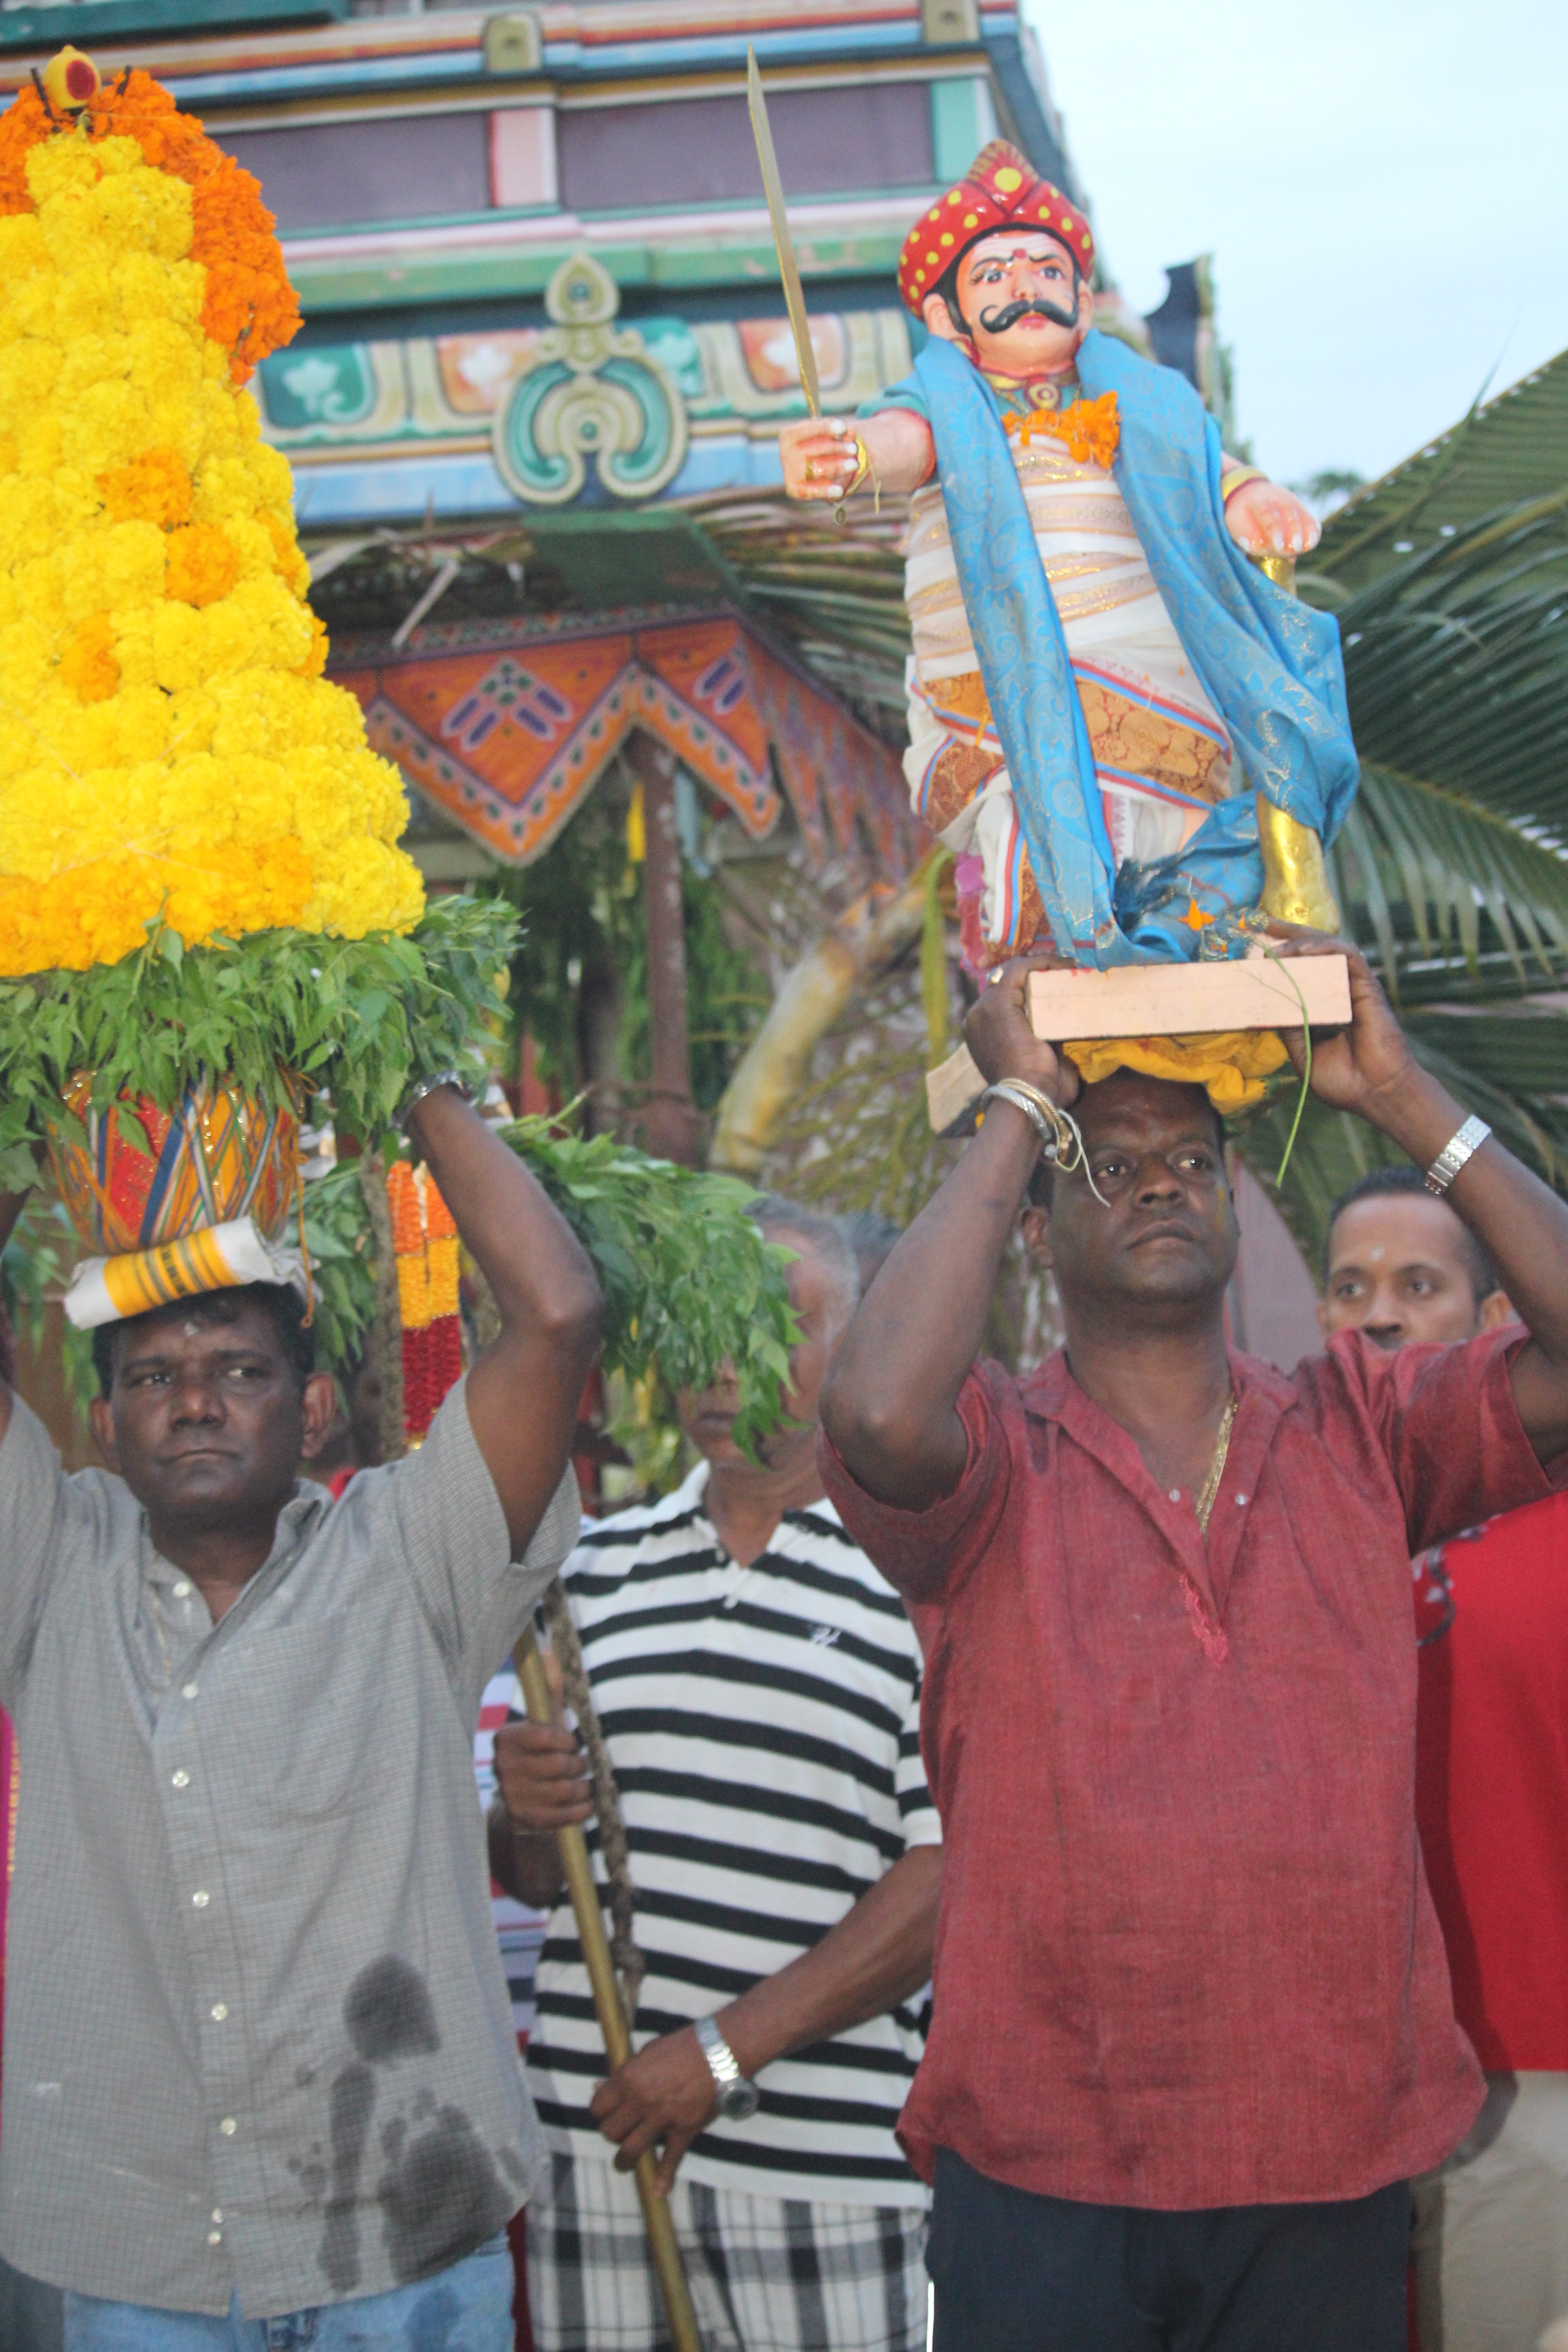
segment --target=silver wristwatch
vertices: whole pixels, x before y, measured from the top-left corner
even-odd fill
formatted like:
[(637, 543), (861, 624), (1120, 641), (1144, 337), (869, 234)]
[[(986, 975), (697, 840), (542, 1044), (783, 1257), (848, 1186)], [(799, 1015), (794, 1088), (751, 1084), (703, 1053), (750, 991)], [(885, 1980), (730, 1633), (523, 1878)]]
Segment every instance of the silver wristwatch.
[(742, 2074), (738, 2062), (721, 2033), (713, 2017), (698, 2020), (694, 2029), (717, 2086), (717, 2114), (727, 2121), (742, 2122), (748, 2120), (757, 2112), (761, 2095), (755, 2084)]
[(1476, 1150), (1492, 1133), (1490, 1126), (1473, 1115), (1466, 1120), (1425, 1172), (1426, 1189), (1440, 1197), (1447, 1192), (1454, 1179)]

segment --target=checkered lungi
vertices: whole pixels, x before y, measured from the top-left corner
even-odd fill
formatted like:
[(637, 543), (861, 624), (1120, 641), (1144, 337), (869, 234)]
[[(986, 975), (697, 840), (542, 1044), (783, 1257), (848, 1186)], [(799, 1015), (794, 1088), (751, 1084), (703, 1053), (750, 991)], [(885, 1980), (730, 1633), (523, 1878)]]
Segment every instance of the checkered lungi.
[[(923, 2210), (753, 2196), (692, 2183), (680, 2172), (669, 2200), (705, 2352), (925, 2352), (927, 2306)], [(607, 2163), (582, 2162), (553, 2154), (551, 2195), (527, 2209), (527, 2271), (531, 2323), (538, 2352), (669, 2352), (669, 2342), (634, 2180)]]

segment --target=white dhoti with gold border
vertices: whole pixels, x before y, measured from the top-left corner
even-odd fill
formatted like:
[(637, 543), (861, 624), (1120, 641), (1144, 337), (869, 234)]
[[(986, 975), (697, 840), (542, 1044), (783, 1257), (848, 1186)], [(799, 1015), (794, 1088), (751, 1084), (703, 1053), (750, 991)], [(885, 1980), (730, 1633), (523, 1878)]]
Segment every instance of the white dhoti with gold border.
[[(1177, 852), (1233, 788), (1231, 747), (1226, 730), (1191, 666), (1152, 575), (1112, 472), (1091, 460), (1075, 458), (1062, 441), (1037, 434), (1009, 437), (1037, 544), (1059, 614), (1086, 719), (1106, 826), (1115, 862), (1152, 862)], [(915, 813), (949, 846), (981, 859), (984, 878), (979, 961), (989, 964), (1027, 947), (1047, 930), (959, 586), (941, 486), (933, 481), (911, 498), (905, 590), (915, 650), (906, 668), (910, 742), (904, 762)]]

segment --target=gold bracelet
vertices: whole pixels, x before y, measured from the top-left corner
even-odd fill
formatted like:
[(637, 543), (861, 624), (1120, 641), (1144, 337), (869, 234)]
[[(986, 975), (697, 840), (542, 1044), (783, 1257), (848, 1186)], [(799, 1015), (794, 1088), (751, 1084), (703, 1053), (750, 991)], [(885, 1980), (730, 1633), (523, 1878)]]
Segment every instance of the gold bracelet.
[(874, 510), (879, 519), (880, 484), (866, 445), (858, 434), (853, 444), (857, 463), (855, 474), (842, 490), (834, 513), (834, 522), (841, 524), (845, 520), (847, 500), (869, 475), (874, 493)]
[(1252, 481), (1268, 478), (1264, 469), (1254, 467), (1241, 467), (1221, 476), (1220, 493), (1223, 507), (1236, 491)]

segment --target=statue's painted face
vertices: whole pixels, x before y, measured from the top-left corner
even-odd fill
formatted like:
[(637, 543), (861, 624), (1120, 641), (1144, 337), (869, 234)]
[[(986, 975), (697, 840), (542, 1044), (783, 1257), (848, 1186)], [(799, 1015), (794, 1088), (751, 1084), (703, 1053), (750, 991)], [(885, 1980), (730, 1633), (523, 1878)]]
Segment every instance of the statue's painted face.
[(957, 272), (958, 320), (941, 296), (929, 297), (923, 309), (928, 329), (947, 341), (970, 340), (983, 370), (1020, 379), (1052, 373), (1068, 365), (1091, 320), (1091, 296), (1066, 247), (1047, 232), (1022, 227), (998, 232), (979, 240), (962, 257)]

